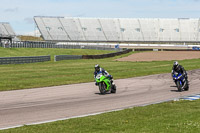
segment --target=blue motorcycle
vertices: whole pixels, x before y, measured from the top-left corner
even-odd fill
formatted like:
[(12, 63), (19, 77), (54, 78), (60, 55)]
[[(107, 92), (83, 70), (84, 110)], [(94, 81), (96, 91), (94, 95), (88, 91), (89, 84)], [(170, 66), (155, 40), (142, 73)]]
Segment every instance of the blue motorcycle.
[(173, 79), (178, 89), (179, 92), (180, 90), (180, 92), (184, 90), (187, 91), (189, 90), (189, 86), (188, 82), (185, 78), (181, 73), (177, 73), (173, 74)]

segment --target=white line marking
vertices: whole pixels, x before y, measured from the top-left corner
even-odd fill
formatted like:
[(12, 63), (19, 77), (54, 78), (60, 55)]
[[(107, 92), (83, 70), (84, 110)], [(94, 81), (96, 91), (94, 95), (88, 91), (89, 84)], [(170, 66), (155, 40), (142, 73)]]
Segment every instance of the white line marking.
[(14, 128), (21, 127), (25, 125), (18, 125), (16, 126), (7, 127), (3, 128), (0, 128), (0, 130), (4, 130)]

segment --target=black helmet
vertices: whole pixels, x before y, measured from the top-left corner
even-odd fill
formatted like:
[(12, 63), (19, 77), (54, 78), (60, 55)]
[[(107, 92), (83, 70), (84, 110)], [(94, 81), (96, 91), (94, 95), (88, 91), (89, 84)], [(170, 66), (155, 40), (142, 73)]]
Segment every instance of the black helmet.
[(177, 68), (179, 66), (178, 61), (174, 61), (174, 65), (173, 63), (174, 68)]
[(95, 67), (95, 71), (99, 72), (100, 71), (100, 67), (99, 64), (96, 64)]

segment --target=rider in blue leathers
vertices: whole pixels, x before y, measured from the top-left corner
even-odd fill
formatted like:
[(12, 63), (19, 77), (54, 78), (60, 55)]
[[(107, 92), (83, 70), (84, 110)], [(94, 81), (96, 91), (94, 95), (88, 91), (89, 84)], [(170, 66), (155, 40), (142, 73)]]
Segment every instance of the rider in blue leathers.
[(181, 73), (183, 75), (187, 82), (188, 82), (188, 78), (187, 73), (182, 65), (179, 65), (178, 61), (175, 61), (172, 68), (172, 72), (171, 73), (173, 78), (173, 74), (176, 73)]
[[(113, 79), (112, 75), (109, 75), (109, 74), (105, 69), (101, 68), (99, 64), (96, 64), (95, 67), (94, 75), (94, 79), (96, 79), (97, 74), (100, 72), (102, 72), (103, 75), (110, 78), (111, 83), (113, 83)], [(95, 84), (96, 85), (98, 85), (97, 81)]]

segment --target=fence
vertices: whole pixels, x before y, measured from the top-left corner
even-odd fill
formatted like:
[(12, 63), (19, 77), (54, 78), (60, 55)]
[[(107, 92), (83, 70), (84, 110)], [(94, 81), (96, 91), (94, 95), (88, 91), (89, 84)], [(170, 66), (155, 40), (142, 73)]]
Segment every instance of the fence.
[(8, 46), (11, 48), (55, 48), (56, 44), (52, 42), (38, 42), (28, 41), (25, 41), (21, 42), (14, 42)]
[(41, 42), (25, 41), (21, 42), (21, 41), (19, 42), (14, 42), (10, 44), (4, 44), (0, 45), (1, 46), (7, 48), (55, 48), (72, 49), (88, 49), (105, 50), (123, 50), (119, 48), (115, 49), (117, 48), (111, 48), (111, 45), (95, 45), (88, 43), (70, 43), (58, 44), (54, 42)]
[(0, 57), (0, 65), (5, 64), (20, 64), (29, 63), (42, 62), (49, 61), (51, 60), (50, 56), (32, 56), (28, 57)]

